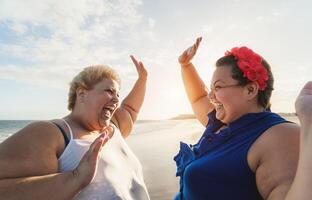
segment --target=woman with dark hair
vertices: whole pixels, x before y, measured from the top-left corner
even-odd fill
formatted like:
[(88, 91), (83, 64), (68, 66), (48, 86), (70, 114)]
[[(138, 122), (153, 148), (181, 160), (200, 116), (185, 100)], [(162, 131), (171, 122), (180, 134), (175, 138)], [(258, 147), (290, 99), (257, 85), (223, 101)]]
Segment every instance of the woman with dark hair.
[(277, 114), (270, 112), (270, 99), (273, 88), (273, 77), (269, 64), (259, 55), (246, 47), (236, 47), (226, 52), (224, 56), (216, 62), (216, 68), (213, 74), (209, 92), (197, 73), (191, 61), (196, 53), (202, 38), (197, 38), (196, 43), (185, 51), (178, 59), (181, 66), (183, 82), (190, 102), (197, 118), (206, 128), (198, 143), (190, 146), (181, 142), (179, 152), (174, 159), (177, 165), (177, 176), (180, 176), (180, 190), (175, 199), (200, 200), (209, 199), (224, 200), (229, 199), (234, 200), (281, 199), (285, 198), (295, 176), (299, 152), (299, 126), (287, 121)]

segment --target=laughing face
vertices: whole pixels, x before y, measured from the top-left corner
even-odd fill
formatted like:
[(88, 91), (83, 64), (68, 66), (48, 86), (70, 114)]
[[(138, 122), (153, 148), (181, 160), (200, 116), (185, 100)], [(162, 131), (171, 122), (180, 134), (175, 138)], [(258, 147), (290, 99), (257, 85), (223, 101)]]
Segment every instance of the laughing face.
[(103, 79), (102, 81), (93, 86), (92, 90), (87, 90), (85, 94), (84, 102), (86, 107), (85, 111), (88, 116), (89, 123), (94, 129), (99, 130), (103, 129), (103, 128), (108, 126), (112, 117), (118, 106), (119, 100), (119, 87), (118, 83), (114, 80), (110, 79)]
[(223, 123), (227, 124), (237, 119), (243, 115), (244, 111), (244, 86), (238, 85), (238, 81), (232, 78), (231, 67), (227, 66), (220, 66), (222, 67), (217, 67), (213, 75), (211, 83), (211, 88), (209, 96), (211, 103), (215, 106), (216, 114), (216, 118), (223, 122)]

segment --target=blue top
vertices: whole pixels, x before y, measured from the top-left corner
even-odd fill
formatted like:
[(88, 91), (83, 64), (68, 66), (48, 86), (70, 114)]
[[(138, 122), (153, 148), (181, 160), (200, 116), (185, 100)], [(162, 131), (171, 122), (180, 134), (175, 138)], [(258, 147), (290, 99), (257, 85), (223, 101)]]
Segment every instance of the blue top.
[(215, 117), (215, 110), (208, 114), (209, 121), (203, 135), (197, 144), (189, 146), (181, 141), (180, 146), (180, 152), (173, 158), (176, 162), (177, 168), (176, 176), (180, 176), (180, 191), (174, 199), (199, 200), (257, 200), (262, 198), (258, 192), (256, 185), (255, 175), (249, 167), (247, 160), (248, 150), (258, 137), (268, 129), (273, 126), (287, 121), (278, 115), (270, 112), (250, 113), (245, 115), (231, 123), (217, 134), (216, 133), (224, 124)]

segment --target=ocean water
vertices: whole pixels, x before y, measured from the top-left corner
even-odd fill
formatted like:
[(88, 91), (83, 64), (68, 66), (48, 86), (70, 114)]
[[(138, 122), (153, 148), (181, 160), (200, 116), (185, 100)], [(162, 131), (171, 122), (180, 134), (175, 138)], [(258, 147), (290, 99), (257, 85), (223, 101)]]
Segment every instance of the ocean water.
[[(167, 130), (177, 126), (179, 123), (180, 125), (179, 121), (175, 120), (140, 120), (135, 123), (134, 128), (132, 133), (133, 135), (140, 134), (145, 134)], [(34, 121), (30, 120), (0, 120), (0, 143), (10, 136)]]
[(30, 123), (34, 121), (30, 120), (0, 120), (0, 143), (7, 138), (18, 131), (19, 130), (23, 128), (29, 124)]
[[(183, 130), (192, 130), (197, 131), (202, 129), (201, 125), (194, 119), (190, 119), (186, 120), (140, 120), (135, 123), (132, 135), (141, 134), (149, 134), (157, 132), (165, 132), (168, 130), (172, 130), (174, 129), (183, 132)], [(34, 121), (31, 120), (0, 120), (0, 143), (10, 136), (26, 126), (30, 123)], [(295, 116), (283, 116), (288, 120), (296, 123), (299, 124), (299, 119)], [(181, 127), (181, 126), (185, 126), (186, 127)]]

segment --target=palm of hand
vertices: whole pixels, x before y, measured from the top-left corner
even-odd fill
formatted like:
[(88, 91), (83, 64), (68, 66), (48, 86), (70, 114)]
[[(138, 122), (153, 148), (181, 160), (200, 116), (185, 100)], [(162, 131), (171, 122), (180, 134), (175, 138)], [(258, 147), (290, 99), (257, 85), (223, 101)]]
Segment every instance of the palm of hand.
[(144, 65), (141, 61), (136, 60), (135, 57), (131, 55), (131, 57), (130, 55), (131, 59), (133, 62), (136, 68), (138, 75), (140, 78), (144, 78), (147, 77), (147, 71)]
[(200, 36), (199, 38), (197, 38), (195, 43), (190, 47), (183, 52), (179, 57), (178, 60), (181, 65), (185, 65), (189, 64), (195, 55), (198, 48), (202, 39)]

